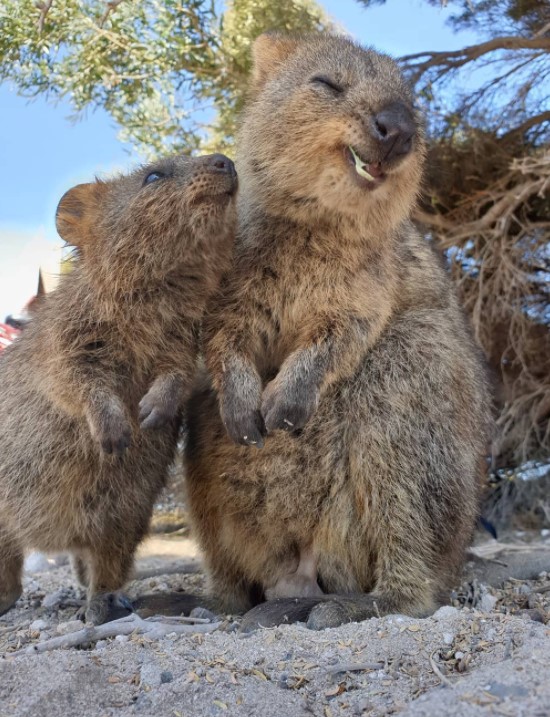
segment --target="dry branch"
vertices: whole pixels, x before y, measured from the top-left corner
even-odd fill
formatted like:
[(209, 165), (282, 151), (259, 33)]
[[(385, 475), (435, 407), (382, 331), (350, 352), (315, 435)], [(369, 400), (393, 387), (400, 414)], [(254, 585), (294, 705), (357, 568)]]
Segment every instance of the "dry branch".
[(221, 626), (222, 622), (206, 623), (201, 619), (195, 619), (195, 624), (183, 624), (179, 619), (174, 621), (158, 616), (151, 618), (143, 619), (135, 613), (130, 615), (98, 626), (90, 626), (74, 632), (44, 641), (13, 653), (15, 657), (22, 654), (36, 654), (64, 648), (76, 647), (100, 640), (125, 635), (137, 634), (144, 635), (151, 640), (161, 639), (172, 633), (181, 634), (192, 634), (213, 632)]
[(431, 665), (432, 670), (441, 683), (449, 687), (453, 688), (454, 686), (453, 684), (441, 671), (434, 659), (434, 654), (435, 656), (437, 651), (431, 653), (429, 657), (430, 667)]
[(527, 38), (516, 36), (505, 36), (495, 38), (479, 44), (470, 46), (454, 51), (429, 51), (403, 56), (400, 60), (402, 64), (410, 70), (414, 71), (412, 77), (413, 82), (417, 82), (424, 73), (432, 68), (441, 68), (446, 72), (452, 71), (478, 59), (487, 54), (499, 50), (542, 50), (550, 53), (550, 38), (542, 36)]
[(503, 138), (509, 138), (515, 135), (522, 135), (530, 129), (538, 125), (542, 124), (546, 122), (550, 122), (550, 110), (549, 110), (533, 116), (529, 118), (523, 122), (518, 126), (509, 131)]
[[(469, 139), (462, 150), (450, 141), (434, 146), (442, 165), (457, 168), (447, 185), (432, 190), (432, 200), (416, 212), (416, 220), (428, 230), (442, 250), (452, 250), (450, 268), (464, 306), (471, 315), (476, 336), (483, 347), (500, 382), (497, 398), (499, 410), (498, 435), (493, 447), (493, 464), (496, 468), (517, 465), (526, 460), (543, 459), (550, 454), (550, 334), (540, 311), (547, 310), (549, 300), (544, 288), (544, 274), (550, 273), (548, 207), (548, 195), (550, 191), (550, 148), (540, 147), (513, 159), (517, 147), (522, 151), (521, 136), (504, 135), (499, 138), (489, 133), (471, 131)], [(546, 121), (546, 112), (524, 123), (522, 129), (539, 121)]]

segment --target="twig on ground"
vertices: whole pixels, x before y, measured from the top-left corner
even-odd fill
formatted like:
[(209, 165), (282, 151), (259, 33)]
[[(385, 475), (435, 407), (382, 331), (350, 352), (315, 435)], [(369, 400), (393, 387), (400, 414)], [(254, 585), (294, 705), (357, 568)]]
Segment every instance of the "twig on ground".
[(27, 620), (16, 624), (5, 627), (0, 628), (0, 636), (15, 631), (27, 629), (31, 623), (29, 620)]
[(130, 635), (134, 633), (147, 636), (151, 640), (161, 639), (172, 633), (181, 634), (211, 633), (220, 627), (221, 622), (189, 625), (176, 622), (143, 619), (134, 613), (128, 616), (101, 625), (85, 627), (81, 630), (44, 641), (13, 653), (15, 656), (23, 654), (36, 654), (64, 648), (77, 647), (88, 643), (121, 635)]
[(453, 688), (454, 686), (453, 684), (441, 671), (434, 659), (434, 655), (436, 654), (437, 650), (430, 654), (429, 660), (432, 670), (441, 683), (449, 687)]
[(178, 623), (197, 624), (211, 624), (210, 618), (204, 618), (189, 616), (168, 616), (154, 615), (146, 619), (151, 622), (164, 622), (168, 625), (168, 622)]

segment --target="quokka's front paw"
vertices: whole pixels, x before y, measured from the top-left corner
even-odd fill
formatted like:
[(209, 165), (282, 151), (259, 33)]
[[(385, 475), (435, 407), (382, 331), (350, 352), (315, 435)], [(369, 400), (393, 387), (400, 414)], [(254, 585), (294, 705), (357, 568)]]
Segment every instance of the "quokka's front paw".
[(89, 416), (88, 421), (93, 438), (99, 443), (103, 452), (110, 455), (122, 456), (131, 443), (131, 427), (124, 410), (116, 401), (110, 401), (104, 403), (95, 413), (93, 416)]
[(261, 380), (255, 368), (247, 361), (240, 357), (235, 356), (227, 359), (219, 395), (220, 414), (229, 437), (237, 444), (260, 448), (264, 446), (265, 427), (260, 410), (261, 394)]
[(180, 395), (176, 386), (171, 387), (155, 382), (139, 403), (139, 416), (140, 424), (142, 429), (158, 429), (174, 421), (178, 415), (180, 407)]
[(248, 446), (253, 446), (260, 448), (264, 446), (265, 427), (260, 410), (254, 406), (249, 404), (246, 399), (235, 394), (228, 396), (222, 396), (220, 403), (220, 408), (222, 420), (228, 434), (233, 441), (238, 444)]
[(318, 388), (303, 381), (295, 381), (280, 374), (264, 388), (261, 411), (268, 434), (277, 429), (293, 432), (304, 427), (317, 407), (319, 396)]

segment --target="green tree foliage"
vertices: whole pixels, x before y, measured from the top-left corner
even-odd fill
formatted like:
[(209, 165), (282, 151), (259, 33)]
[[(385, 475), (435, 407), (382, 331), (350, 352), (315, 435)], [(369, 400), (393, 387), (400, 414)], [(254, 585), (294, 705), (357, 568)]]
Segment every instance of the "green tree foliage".
[(204, 91), (213, 101), (216, 110), (216, 114), (208, 144), (212, 148), (226, 150), (232, 145), (235, 134), (237, 119), (245, 98), (248, 77), (251, 67), (251, 56), (250, 49), (253, 39), (266, 30), (274, 29), (284, 32), (314, 32), (330, 28), (330, 23), (320, 7), (312, 0), (281, 0), (274, 2), (263, 0), (233, 0), (222, 19), (220, 37), (220, 73), (224, 73), (224, 81), (211, 83)]
[(313, 31), (328, 26), (323, 14), (313, 0), (234, 0), (225, 13), (219, 14), (214, 0), (29, 0), (3, 0), (0, 6), (0, 80), (10, 80), (21, 94), (32, 97), (42, 93), (51, 99), (68, 98), (77, 113), (98, 107), (104, 108), (121, 128), (121, 139), (131, 142), (144, 155), (155, 155), (170, 149), (196, 149), (208, 134), (208, 125), (214, 120), (217, 139), (225, 146), (230, 145), (234, 132), (235, 111), (242, 102), (249, 65), (248, 49), (255, 36), (267, 29)]

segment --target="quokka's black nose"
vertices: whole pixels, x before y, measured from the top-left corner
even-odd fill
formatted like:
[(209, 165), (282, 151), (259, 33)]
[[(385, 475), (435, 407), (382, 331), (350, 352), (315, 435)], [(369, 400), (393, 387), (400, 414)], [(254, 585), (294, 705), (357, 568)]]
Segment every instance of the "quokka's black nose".
[(236, 170), (233, 161), (221, 153), (217, 153), (205, 157), (205, 162), (208, 167), (216, 171), (227, 174), (233, 177), (236, 176)]
[(413, 114), (406, 105), (400, 102), (394, 102), (385, 107), (373, 117), (372, 130), (372, 135), (382, 146), (385, 160), (401, 157), (409, 153), (412, 149), (413, 139), (416, 129)]

